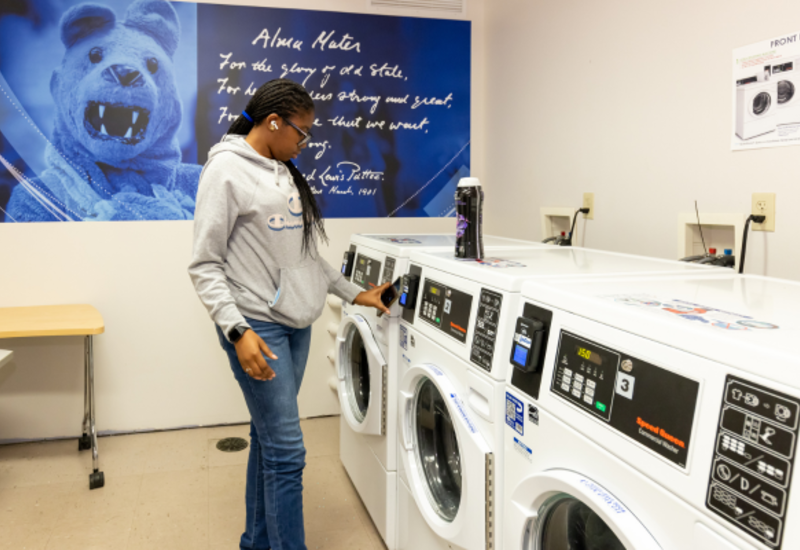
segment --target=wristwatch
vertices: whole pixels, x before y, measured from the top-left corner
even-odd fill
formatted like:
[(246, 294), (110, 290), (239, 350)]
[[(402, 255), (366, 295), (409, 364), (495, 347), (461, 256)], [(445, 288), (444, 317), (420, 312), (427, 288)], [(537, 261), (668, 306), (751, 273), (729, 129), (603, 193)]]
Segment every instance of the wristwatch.
[(230, 330), (227, 335), (229, 340), (235, 345), (243, 336), (246, 331), (251, 329), (249, 326), (243, 325), (237, 325)]

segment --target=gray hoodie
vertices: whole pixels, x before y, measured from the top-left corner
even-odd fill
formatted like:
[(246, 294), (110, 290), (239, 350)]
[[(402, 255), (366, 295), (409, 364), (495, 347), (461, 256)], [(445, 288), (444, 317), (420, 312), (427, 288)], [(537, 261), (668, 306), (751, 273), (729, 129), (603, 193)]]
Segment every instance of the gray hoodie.
[(362, 290), (348, 281), (319, 255), (315, 243), (309, 253), (302, 250), (303, 221), (301, 201), (292, 177), (284, 163), (260, 156), (242, 137), (229, 135), (212, 148), (200, 178), (195, 214), (193, 258), (188, 270), (197, 292), (214, 322), (227, 334), (236, 325), (248, 325), (244, 317), (300, 328), (307, 327), (320, 316), (329, 292), (351, 303)]

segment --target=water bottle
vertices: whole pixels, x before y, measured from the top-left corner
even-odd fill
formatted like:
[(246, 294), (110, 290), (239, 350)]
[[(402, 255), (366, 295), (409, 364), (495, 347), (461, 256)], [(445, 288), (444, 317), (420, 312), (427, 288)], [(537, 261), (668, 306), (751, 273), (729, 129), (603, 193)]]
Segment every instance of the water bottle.
[(456, 258), (475, 259), (484, 259), (484, 249), (482, 233), (482, 211), (484, 195), (478, 178), (461, 178), (455, 194), (457, 224), (456, 231), (456, 239), (455, 254)]

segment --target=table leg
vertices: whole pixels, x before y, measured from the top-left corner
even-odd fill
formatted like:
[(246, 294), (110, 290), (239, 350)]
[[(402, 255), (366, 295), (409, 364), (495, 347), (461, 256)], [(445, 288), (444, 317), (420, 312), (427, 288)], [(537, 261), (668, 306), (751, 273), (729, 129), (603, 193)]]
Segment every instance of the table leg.
[(82, 436), (79, 440), (79, 451), (87, 450), (92, 448), (89, 423), (90, 417), (90, 405), (89, 374), (89, 355), (90, 351), (89, 341), (90, 337), (86, 335), (85, 339), (84, 362), (84, 415), (82, 425)]
[(89, 411), (89, 424), (93, 462), (93, 473), (89, 475), (90, 489), (100, 488), (104, 486), (104, 476), (103, 472), (99, 471), (99, 457), (95, 419), (96, 412), (95, 403), (94, 378), (93, 343), (92, 336), (87, 336), (85, 344), (86, 350), (87, 373), (88, 373), (87, 383)]

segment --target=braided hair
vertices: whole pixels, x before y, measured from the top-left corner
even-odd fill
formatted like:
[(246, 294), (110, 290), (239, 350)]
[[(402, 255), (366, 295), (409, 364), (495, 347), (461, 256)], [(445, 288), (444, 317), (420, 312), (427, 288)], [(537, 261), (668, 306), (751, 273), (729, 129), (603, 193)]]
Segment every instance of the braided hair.
[[(271, 114), (275, 114), (285, 120), (294, 115), (315, 110), (313, 100), (302, 86), (288, 79), (274, 79), (260, 86), (248, 102), (245, 110), (250, 120), (241, 113), (232, 124), (227, 133), (246, 136), (255, 125), (259, 124)], [(323, 216), (308, 182), (291, 160), (283, 161), (293, 178), (298, 190), (303, 211), (303, 251), (313, 250), (314, 230), (318, 233), (324, 242), (328, 241), (324, 226)]]

